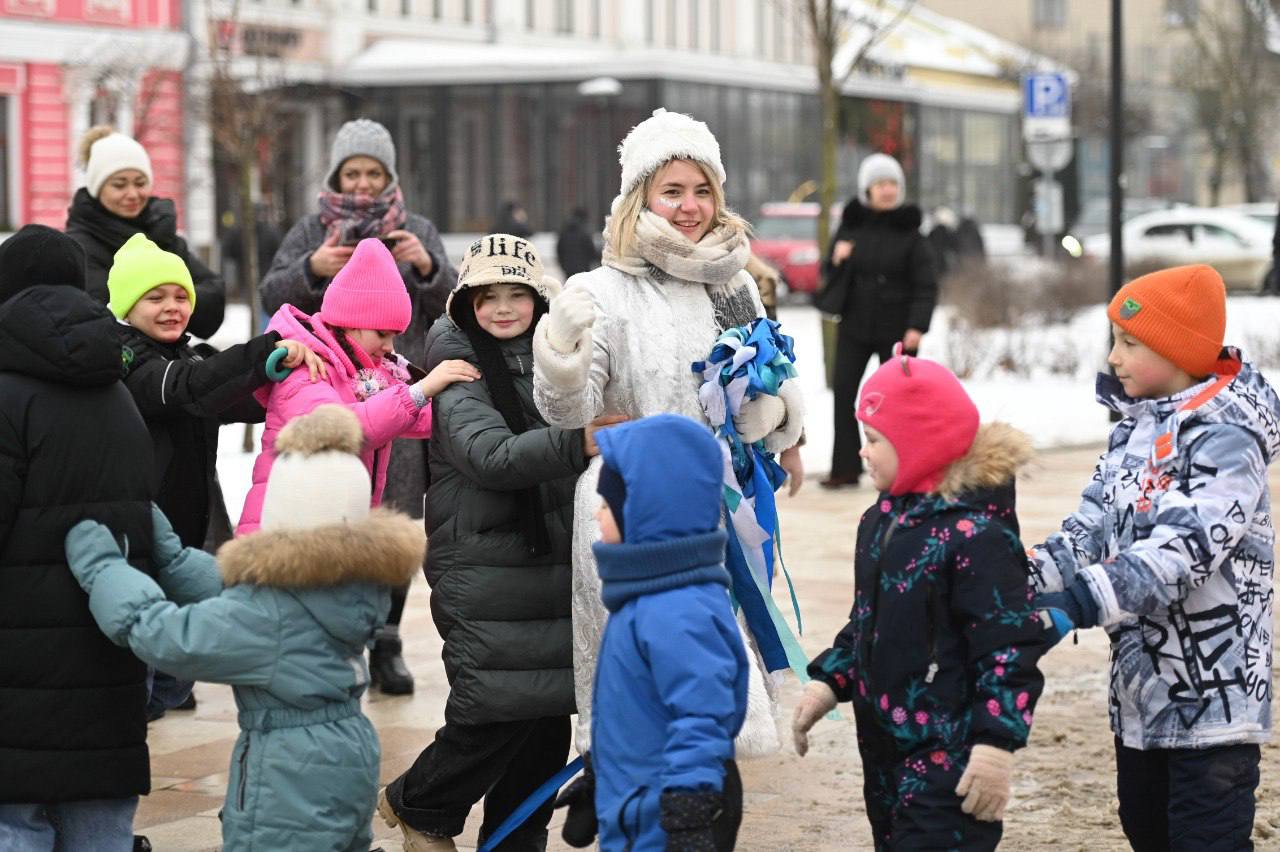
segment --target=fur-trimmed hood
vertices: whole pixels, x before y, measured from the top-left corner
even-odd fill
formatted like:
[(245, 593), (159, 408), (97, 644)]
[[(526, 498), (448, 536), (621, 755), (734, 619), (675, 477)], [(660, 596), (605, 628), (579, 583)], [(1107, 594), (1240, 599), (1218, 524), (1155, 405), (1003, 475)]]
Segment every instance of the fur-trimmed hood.
[(920, 207), (914, 204), (904, 204), (889, 211), (874, 211), (855, 197), (849, 201), (843, 209), (841, 223), (842, 227), (853, 229), (870, 225), (874, 223), (883, 223), (893, 229), (907, 231), (918, 231), (923, 221), (923, 215)]
[(967, 493), (998, 489), (1012, 482), (1018, 471), (1029, 463), (1034, 456), (1031, 440), (1025, 433), (1005, 423), (992, 422), (981, 425), (968, 452), (948, 467), (936, 491), (945, 498), (954, 500)]
[(367, 519), (353, 523), (337, 523), (301, 530), (262, 530), (224, 544), (217, 554), (225, 585), (231, 586), (243, 584), (287, 588), (319, 588), (359, 582), (396, 586), (405, 585), (421, 567), (425, 553), (426, 537), (422, 524), (401, 513), (383, 508), (371, 510)]

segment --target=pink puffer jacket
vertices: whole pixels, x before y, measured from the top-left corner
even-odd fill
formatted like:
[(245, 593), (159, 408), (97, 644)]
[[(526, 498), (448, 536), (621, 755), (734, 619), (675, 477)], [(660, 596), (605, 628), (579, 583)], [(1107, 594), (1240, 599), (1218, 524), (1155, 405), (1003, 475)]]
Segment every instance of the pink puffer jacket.
[[(371, 505), (379, 506), (385, 484), (392, 440), (396, 438), (430, 438), (431, 405), (418, 409), (412, 399), (407, 384), (395, 378), (387, 365), (375, 362), (357, 347), (352, 347), (362, 364), (353, 364), (322, 320), (321, 313), (310, 316), (285, 303), (272, 318), (267, 329), (278, 331), (284, 339), (300, 340), (328, 362), (329, 378), (311, 382), (306, 368), (295, 369), (283, 382), (262, 386), (255, 395), (267, 411), (260, 452), (253, 467), (252, 482), (236, 532), (238, 536), (258, 530), (267, 480), (276, 455), (274, 445), (277, 433), (289, 421), (328, 402), (347, 405), (360, 419), (366, 444), (361, 457), (373, 480)], [(356, 391), (357, 375), (362, 372), (361, 378), (388, 385), (361, 402)]]

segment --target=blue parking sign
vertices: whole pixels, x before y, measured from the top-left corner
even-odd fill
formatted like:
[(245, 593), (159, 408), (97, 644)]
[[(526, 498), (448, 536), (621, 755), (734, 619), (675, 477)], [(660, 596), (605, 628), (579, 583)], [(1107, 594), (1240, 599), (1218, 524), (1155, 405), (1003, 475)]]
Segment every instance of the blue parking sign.
[(1065, 74), (1054, 72), (1045, 72), (1027, 75), (1024, 80), (1024, 117), (1031, 119), (1063, 119), (1070, 117), (1070, 87)]

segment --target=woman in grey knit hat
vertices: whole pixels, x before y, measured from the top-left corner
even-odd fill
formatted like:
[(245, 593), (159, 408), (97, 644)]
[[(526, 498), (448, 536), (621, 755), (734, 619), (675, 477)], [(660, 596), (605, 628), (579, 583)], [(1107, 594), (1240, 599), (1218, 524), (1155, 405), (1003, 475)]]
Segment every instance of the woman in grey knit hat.
[[(311, 315), (320, 310), (323, 295), (332, 277), (345, 266), (360, 238), (380, 237), (390, 247), (414, 306), (410, 325), (396, 339), (396, 350), (414, 364), (424, 363), (427, 331), (444, 310), (446, 298), (455, 285), (457, 277), (432, 221), (406, 210), (398, 180), (394, 142), (386, 126), (363, 117), (343, 124), (333, 142), (328, 173), (318, 199), (318, 212), (301, 219), (289, 230), (259, 288), (264, 310), (273, 315), (286, 302)], [(416, 518), (422, 518), (426, 483), (426, 441), (396, 440), (393, 444), (384, 502)], [(408, 587), (395, 591), (387, 627), (379, 634), (369, 663), (374, 685), (387, 694), (412, 694), (414, 681), (402, 658), (399, 624)]]

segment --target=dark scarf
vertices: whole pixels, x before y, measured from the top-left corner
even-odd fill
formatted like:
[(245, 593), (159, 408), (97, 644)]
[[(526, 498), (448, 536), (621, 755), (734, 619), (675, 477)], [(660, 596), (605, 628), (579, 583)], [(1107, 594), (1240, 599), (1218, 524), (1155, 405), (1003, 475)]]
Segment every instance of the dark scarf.
[(338, 233), (338, 245), (352, 245), (362, 239), (382, 236), (392, 231), (403, 228), (406, 221), (406, 214), (401, 190), (398, 185), (391, 185), (377, 197), (366, 195), (324, 191), (319, 194), (320, 222), (325, 227), (327, 236)]
[[(512, 433), (516, 435), (529, 431), (529, 423), (506, 361), (500, 342), (479, 327), (475, 318), (471, 292), (464, 291), (462, 302), (455, 310), (458, 324), (468, 339), (476, 356), (477, 364), (495, 407)], [(545, 520), (545, 513), (539, 486), (535, 485), (522, 492), (521, 524), (530, 557), (541, 557), (551, 553), (551, 543)], [(535, 309), (534, 316), (526, 335), (531, 335), (539, 319), (547, 310), (547, 303), (535, 292)]]
[[(76, 193), (68, 212), (68, 223), (80, 226), (113, 253), (137, 233), (143, 233), (165, 251), (174, 251), (178, 240), (176, 207), (171, 199), (155, 197), (149, 198), (139, 215), (131, 220), (112, 214), (82, 186)], [(178, 252), (185, 259), (186, 253)]]

